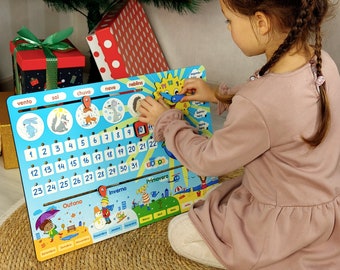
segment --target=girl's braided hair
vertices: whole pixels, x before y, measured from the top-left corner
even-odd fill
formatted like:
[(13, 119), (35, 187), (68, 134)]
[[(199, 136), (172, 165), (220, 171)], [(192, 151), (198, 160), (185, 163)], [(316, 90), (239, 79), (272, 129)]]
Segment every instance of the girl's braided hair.
[[(239, 13), (250, 17), (259, 11), (267, 15), (277, 25), (280, 30), (284, 31), (289, 30), (286, 38), (284, 41), (273, 54), (266, 64), (260, 70), (258, 75), (262, 76), (294, 45), (304, 46), (307, 47), (310, 41), (314, 39), (314, 51), (316, 59), (316, 77), (322, 76), (322, 65), (321, 50), (322, 46), (321, 25), (327, 14), (331, 5), (330, 0), (240, 0), (236, 1), (232, 0), (224, 0), (225, 5), (230, 9)], [(317, 130), (314, 135), (309, 138), (302, 138), (305, 142), (314, 147), (321, 143), (327, 132), (330, 119), (330, 113), (328, 100), (326, 92), (325, 83), (320, 86), (320, 117)], [(231, 96), (224, 96), (217, 95), (218, 99), (231, 104)]]

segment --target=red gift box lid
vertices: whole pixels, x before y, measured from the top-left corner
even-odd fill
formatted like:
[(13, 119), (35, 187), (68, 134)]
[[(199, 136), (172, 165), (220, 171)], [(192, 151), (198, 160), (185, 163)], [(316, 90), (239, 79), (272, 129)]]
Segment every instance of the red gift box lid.
[[(31, 70), (42, 70), (46, 69), (46, 57), (42, 49), (35, 49), (31, 50), (26, 50), (18, 51), (16, 55), (16, 60), (22, 70), (26, 71)], [(57, 57), (58, 61), (58, 68), (64, 68), (85, 67), (85, 56), (77, 49), (73, 45), (74, 49), (66, 52), (58, 51), (53, 51), (53, 54)], [(15, 45), (12, 40), (10, 43), (10, 52), (13, 54), (16, 44)], [(23, 43), (25, 41), (18, 41), (17, 44)], [(71, 44), (67, 39), (65, 42), (69, 42)]]
[(95, 28), (91, 31), (87, 37), (87, 41), (89, 45), (103, 80), (116, 79), (131, 76), (163, 71), (169, 69), (169, 67), (142, 6), (137, 0), (129, 0), (124, 8), (118, 14), (114, 11), (110, 11), (104, 15), (102, 19)]

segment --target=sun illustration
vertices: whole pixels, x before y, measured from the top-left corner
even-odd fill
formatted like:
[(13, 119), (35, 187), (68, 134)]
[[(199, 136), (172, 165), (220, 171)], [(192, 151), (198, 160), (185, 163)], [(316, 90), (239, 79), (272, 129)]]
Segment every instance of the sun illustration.
[(184, 114), (188, 114), (188, 109), (191, 103), (187, 102), (180, 102), (181, 97), (183, 97), (178, 93), (180, 93), (184, 83), (184, 79), (180, 79), (176, 76), (174, 77), (169, 73), (167, 77), (168, 78), (162, 78), (161, 82), (155, 82), (155, 86), (156, 90), (155, 89), (154, 96), (156, 100), (157, 100), (162, 97), (163, 97), (165, 102), (172, 108), (174, 108), (182, 110)]

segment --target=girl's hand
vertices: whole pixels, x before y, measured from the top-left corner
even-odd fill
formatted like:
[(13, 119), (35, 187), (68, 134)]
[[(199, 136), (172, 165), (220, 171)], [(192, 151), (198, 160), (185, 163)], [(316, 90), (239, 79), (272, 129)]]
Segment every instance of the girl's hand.
[(158, 101), (157, 101), (150, 96), (147, 96), (147, 97), (139, 102), (139, 105), (138, 110), (140, 114), (139, 119), (139, 121), (149, 124), (154, 125), (162, 113), (170, 109), (165, 103), (161, 97)]
[(180, 93), (181, 94), (186, 94), (186, 96), (181, 99), (181, 102), (190, 101), (197, 101), (208, 102), (217, 103), (217, 100), (215, 96), (215, 92), (218, 90), (218, 86), (216, 86), (209, 84), (203, 80), (198, 78), (192, 78), (185, 80), (183, 87)]

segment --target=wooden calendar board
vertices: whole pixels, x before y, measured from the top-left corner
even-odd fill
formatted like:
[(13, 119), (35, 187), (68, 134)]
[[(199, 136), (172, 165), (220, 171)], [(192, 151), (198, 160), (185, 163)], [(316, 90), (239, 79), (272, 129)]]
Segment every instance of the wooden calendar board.
[(198, 102), (177, 102), (182, 98), (178, 93), (186, 77), (206, 77), (203, 65), (180, 69), (116, 80), (14, 96), (10, 97), (7, 101), (30, 222), (31, 231), (38, 260), (45, 260), (92, 244), (137, 228), (147, 225), (188, 210), (195, 201), (201, 198), (210, 187), (217, 182), (217, 178), (198, 176), (184, 168), (167, 149), (165, 144), (154, 142), (152, 127), (138, 121), (137, 109), (138, 101), (148, 95), (158, 98), (162, 95), (170, 106), (183, 110), (186, 119), (203, 135), (210, 136), (212, 131), (209, 104)]

